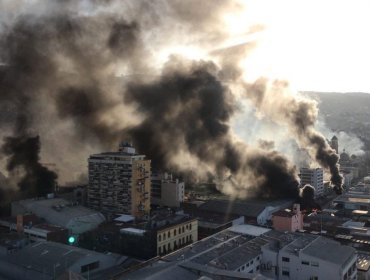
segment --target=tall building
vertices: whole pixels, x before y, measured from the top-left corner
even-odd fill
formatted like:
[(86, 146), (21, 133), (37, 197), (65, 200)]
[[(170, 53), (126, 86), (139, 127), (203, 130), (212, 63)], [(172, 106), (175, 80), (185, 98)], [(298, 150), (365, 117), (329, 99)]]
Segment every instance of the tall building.
[(174, 207), (180, 207), (180, 204), (184, 201), (185, 183), (173, 178), (172, 174), (165, 173), (163, 174), (154, 174), (153, 172), (151, 179), (151, 203), (156, 204), (161, 206)]
[(335, 135), (331, 138), (330, 143), (331, 148), (335, 150), (338, 155), (338, 139)]
[(110, 218), (118, 214), (127, 214), (139, 218), (146, 218), (150, 211), (151, 161), (146, 159), (144, 155), (136, 154), (135, 149), (128, 143), (121, 143), (118, 152), (108, 152), (99, 154), (91, 155), (88, 161), (89, 178), (88, 195), (88, 206), (101, 212), (105, 215)]
[(324, 192), (323, 177), (323, 169), (321, 168), (301, 168), (300, 171), (300, 176), (301, 186), (303, 186), (307, 184), (312, 185), (315, 189), (315, 196), (322, 196)]

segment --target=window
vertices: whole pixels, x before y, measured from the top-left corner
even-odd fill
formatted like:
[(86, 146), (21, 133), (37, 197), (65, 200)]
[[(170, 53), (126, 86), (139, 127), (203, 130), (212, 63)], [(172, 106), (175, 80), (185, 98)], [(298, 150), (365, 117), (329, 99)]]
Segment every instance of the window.
[(169, 252), (171, 249), (170, 244), (169, 242), (167, 248)]
[(290, 259), (286, 257), (282, 257), (282, 261), (285, 262), (290, 262)]
[(192, 224), (189, 224), (189, 230), (193, 229), (192, 228)]
[(81, 266), (81, 273), (87, 272), (95, 269), (99, 267), (99, 261), (98, 261), (85, 265)]
[(307, 261), (302, 261), (301, 263), (304, 265), (309, 265), (309, 262)]
[(159, 247), (158, 252), (158, 253), (160, 256), (162, 252), (161, 247)]
[(319, 267), (319, 263), (317, 262), (311, 262), (311, 266)]
[(163, 240), (166, 240), (166, 235), (167, 234), (163, 233)]
[(283, 276), (288, 276), (289, 278), (290, 274), (289, 271), (285, 270), (283, 270), (282, 273)]
[(170, 238), (170, 231), (168, 231), (168, 233), (167, 237)]
[(161, 239), (161, 235), (158, 236), (158, 240), (160, 243)]
[(260, 267), (259, 264), (256, 268), (257, 272), (258, 271)]
[(185, 230), (183, 225), (182, 228), (182, 232), (186, 231)]
[(182, 242), (184, 245), (185, 241), (185, 237), (182, 238)]
[(176, 236), (177, 232), (176, 234), (176, 229), (174, 229), (174, 236)]
[(257, 260), (260, 260), (260, 256), (259, 257), (258, 255)]
[(318, 280), (318, 276), (312, 276), (311, 275), (310, 280)]

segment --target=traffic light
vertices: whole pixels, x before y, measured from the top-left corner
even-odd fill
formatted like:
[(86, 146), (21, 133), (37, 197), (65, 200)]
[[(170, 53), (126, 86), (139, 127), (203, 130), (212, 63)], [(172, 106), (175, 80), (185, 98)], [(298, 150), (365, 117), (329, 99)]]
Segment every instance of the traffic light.
[(74, 244), (76, 240), (74, 236), (70, 236), (68, 239), (69, 244)]

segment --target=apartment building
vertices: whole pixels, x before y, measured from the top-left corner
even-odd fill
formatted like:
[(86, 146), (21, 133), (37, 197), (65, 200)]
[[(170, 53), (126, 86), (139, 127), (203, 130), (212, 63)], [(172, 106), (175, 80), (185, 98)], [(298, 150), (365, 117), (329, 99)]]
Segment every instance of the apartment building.
[(302, 187), (307, 184), (312, 185), (315, 189), (315, 197), (318, 197), (323, 195), (324, 194), (323, 173), (323, 169), (321, 168), (301, 168), (300, 171), (300, 177), (301, 185)]
[(128, 214), (138, 218), (143, 218), (147, 217), (150, 211), (151, 161), (146, 159), (144, 155), (137, 154), (135, 149), (128, 143), (121, 143), (117, 152), (108, 152), (99, 154), (91, 155), (88, 161), (89, 178), (88, 193), (88, 204), (90, 208), (97, 210), (104, 214), (106, 217), (111, 218), (118, 214)]

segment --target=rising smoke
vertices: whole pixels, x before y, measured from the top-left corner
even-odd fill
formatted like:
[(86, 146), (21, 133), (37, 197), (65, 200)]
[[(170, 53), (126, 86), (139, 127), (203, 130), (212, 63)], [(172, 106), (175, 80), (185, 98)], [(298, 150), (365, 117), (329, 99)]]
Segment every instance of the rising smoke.
[[(92, 1), (85, 1), (86, 7), (81, 7), (72, 1), (51, 1), (49, 5), (31, 7), (26, 14), (16, 4), (12, 11), (15, 16), (6, 19), (1, 29), (0, 50), (0, 61), (3, 65), (0, 75), (0, 91), (1, 109), (10, 108), (9, 117), (0, 120), (0, 128), (11, 127), (11, 136), (4, 139), (3, 152), (8, 158), (7, 170), (11, 172), (20, 166), (25, 172), (19, 185), (21, 190), (32, 193), (46, 193), (54, 183), (56, 176), (39, 163), (40, 139), (30, 135), (40, 134), (43, 145), (40, 155), (53, 162), (58, 159), (64, 177), (76, 168), (76, 162), (84, 162), (90, 153), (114, 148), (120, 140), (130, 138), (139, 151), (151, 159), (155, 167), (195, 174), (200, 180), (212, 174), (223, 192), (239, 197), (251, 196), (288, 198), (297, 198), (299, 193), (296, 169), (285, 156), (273, 150), (271, 143), (257, 147), (243, 143), (230, 128), (231, 117), (240, 109), (236, 96), (225, 80), (240, 83), (241, 72), (237, 65), (238, 57), (248, 53), (249, 45), (228, 59), (224, 52), (215, 54), (215, 62), (208, 57), (196, 61), (177, 56), (165, 57), (164, 62), (157, 58), (161, 50), (173, 47), (175, 41), (184, 44), (194, 43), (206, 49), (226, 37), (227, 32), (220, 20), (223, 12), (237, 10), (241, 7), (232, 1), (202, 1), (201, 6), (180, 1), (129, 1), (124, 4), (119, 1), (106, 1), (102, 4)], [(316, 119), (316, 105), (311, 102), (301, 102), (284, 91), (273, 93), (282, 97), (270, 116), (289, 126), (302, 146), (306, 146), (320, 164), (331, 171), (333, 182), (339, 190), (341, 182), (336, 165), (337, 159), (320, 135), (312, 126)], [(263, 82), (245, 86), (245, 96), (255, 101), (256, 108), (265, 113), (269, 112), (267, 105), (277, 100)], [(124, 73), (124, 78), (116, 76)]]

